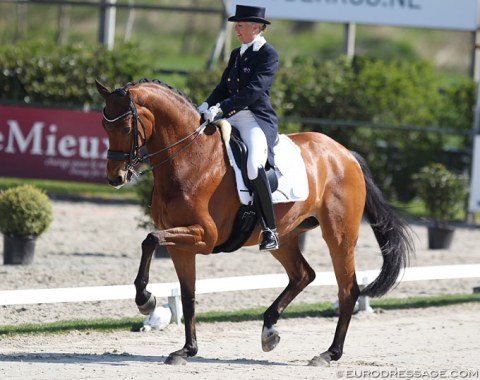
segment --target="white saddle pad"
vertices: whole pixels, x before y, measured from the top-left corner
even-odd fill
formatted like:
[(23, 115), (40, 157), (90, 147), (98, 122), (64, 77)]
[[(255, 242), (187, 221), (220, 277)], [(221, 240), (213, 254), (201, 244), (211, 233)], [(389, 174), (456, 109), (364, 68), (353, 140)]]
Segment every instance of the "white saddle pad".
[[(290, 202), (303, 201), (308, 197), (309, 192), (306, 168), (299, 147), (286, 135), (279, 135), (279, 141), (274, 147), (276, 171), (278, 182), (278, 188), (272, 195), (273, 204)], [(239, 198), (241, 203), (245, 205), (251, 204), (252, 198), (243, 180), (240, 169), (236, 164), (233, 158), (228, 142), (230, 135), (230, 131), (224, 131), (224, 128), (232, 128), (227, 121), (228, 127), (224, 123), (218, 124), (220, 128), (227, 147), (227, 152), (230, 159), (230, 165), (234, 168)]]

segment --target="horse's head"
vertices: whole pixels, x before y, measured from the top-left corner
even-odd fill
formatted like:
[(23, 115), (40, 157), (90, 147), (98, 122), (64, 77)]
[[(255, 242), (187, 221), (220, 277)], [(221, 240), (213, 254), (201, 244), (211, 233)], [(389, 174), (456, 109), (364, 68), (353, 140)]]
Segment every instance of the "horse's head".
[(129, 90), (122, 88), (117, 89), (112, 92), (96, 80), (96, 86), (98, 91), (105, 101), (102, 124), (108, 136), (109, 142), (109, 149), (107, 155), (107, 178), (110, 184), (118, 188), (126, 184), (131, 178), (134, 172), (133, 167), (140, 162), (140, 149), (147, 141), (151, 132), (151, 123), (147, 114), (142, 114), (143, 109), (138, 109)]

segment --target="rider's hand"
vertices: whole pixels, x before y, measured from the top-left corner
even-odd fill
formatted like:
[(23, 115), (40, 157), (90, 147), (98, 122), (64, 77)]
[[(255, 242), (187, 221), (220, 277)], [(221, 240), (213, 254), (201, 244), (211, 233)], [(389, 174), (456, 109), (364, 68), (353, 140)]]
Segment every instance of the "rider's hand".
[(207, 110), (203, 113), (204, 119), (209, 123), (213, 122), (218, 114), (222, 115), (222, 111), (218, 102), (216, 105), (212, 106)]
[(205, 111), (207, 111), (209, 107), (209, 106), (207, 102), (203, 102), (197, 109), (200, 113), (201, 114), (205, 113)]

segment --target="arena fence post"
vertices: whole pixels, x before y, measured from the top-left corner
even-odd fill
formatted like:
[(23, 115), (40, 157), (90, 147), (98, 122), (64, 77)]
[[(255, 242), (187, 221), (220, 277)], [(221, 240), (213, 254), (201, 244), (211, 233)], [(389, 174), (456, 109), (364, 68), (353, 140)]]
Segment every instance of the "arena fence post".
[[(359, 299), (359, 311), (363, 311), (368, 313), (372, 313), (374, 312), (369, 302), (369, 297), (367, 296), (360, 296)], [(360, 289), (363, 290), (369, 283), (369, 278), (367, 277), (363, 277), (362, 280), (362, 284), (360, 285)]]
[(182, 310), (182, 306), (180, 296), (180, 290), (179, 288), (175, 288), (171, 290), (171, 296), (168, 297), (168, 303), (170, 308), (172, 312), (172, 322), (175, 322), (179, 328), (181, 325), (181, 321), (183, 314)]

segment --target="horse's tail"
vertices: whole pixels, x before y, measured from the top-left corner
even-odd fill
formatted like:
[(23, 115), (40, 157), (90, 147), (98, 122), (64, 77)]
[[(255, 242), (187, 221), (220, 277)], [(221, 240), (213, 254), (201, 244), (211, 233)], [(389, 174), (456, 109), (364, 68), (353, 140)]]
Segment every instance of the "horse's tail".
[(372, 228), (378, 243), (380, 247), (383, 258), (383, 264), (380, 273), (376, 279), (361, 291), (361, 295), (375, 297), (379, 297), (383, 295), (394, 286), (401, 270), (407, 266), (410, 254), (414, 251), (414, 246), (410, 228), (405, 221), (396, 214), (392, 207), (388, 204), (380, 190), (374, 182), (372, 174), (365, 160), (357, 152), (352, 152), (360, 165), (364, 175), (366, 187), (366, 202), (364, 212)]

